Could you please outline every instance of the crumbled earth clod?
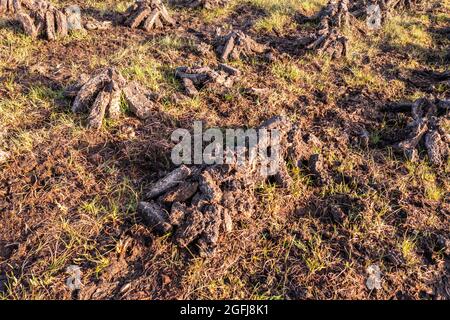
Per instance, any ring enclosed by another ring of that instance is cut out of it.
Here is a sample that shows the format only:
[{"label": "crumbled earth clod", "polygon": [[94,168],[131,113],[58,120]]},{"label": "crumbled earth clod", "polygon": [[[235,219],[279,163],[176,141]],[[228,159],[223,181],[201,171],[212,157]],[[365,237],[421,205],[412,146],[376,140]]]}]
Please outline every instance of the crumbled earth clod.
[{"label": "crumbled earth clod", "polygon": [[131,112],[141,119],[145,119],[150,116],[152,111],[155,107],[154,102],[145,94],[145,90],[136,82],[132,82],[128,84],[121,74],[114,68],[105,68],[97,71],[89,78],[85,76],[80,77],[78,82],[67,87],[65,94],[66,97],[75,97],[71,110],[75,113],[89,112],[88,123],[88,127],[94,129],[99,129],[106,115],[115,120],[120,114],[120,101],[122,93],[129,106]]},{"label": "crumbled earth clod", "polygon": [[226,5],[231,1],[229,0],[178,0],[176,4],[182,5],[189,8],[201,8],[210,9],[227,6]]},{"label": "crumbled earth clod", "polygon": [[153,29],[162,28],[164,25],[169,26],[175,26],[175,21],[169,14],[165,6],[161,0],[137,0],[134,4],[130,6],[124,14],[124,24],[131,28],[140,28],[146,31],[150,31]]},{"label": "crumbled earth clod", "polygon": [[181,80],[184,87],[186,95],[190,97],[194,97],[198,95],[198,90],[206,86],[210,87],[225,88],[231,88],[240,75],[240,71],[233,67],[221,64],[217,70],[214,70],[209,67],[178,67],[175,72],[175,76]]}]

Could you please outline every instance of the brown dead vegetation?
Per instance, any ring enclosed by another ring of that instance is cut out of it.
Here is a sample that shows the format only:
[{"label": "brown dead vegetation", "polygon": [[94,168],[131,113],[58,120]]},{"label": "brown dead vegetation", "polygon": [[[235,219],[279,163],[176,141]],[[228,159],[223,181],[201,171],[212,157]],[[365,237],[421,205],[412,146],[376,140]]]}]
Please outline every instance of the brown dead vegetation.
[{"label": "brown dead vegetation", "polygon": [[29,0],[22,2],[23,7],[27,9],[23,11],[22,6],[16,11],[16,17],[25,33],[33,38],[40,36],[44,36],[47,40],[55,40],[67,36],[68,32],[68,28],[67,19],[65,13],[55,7],[50,3],[44,0]]}]

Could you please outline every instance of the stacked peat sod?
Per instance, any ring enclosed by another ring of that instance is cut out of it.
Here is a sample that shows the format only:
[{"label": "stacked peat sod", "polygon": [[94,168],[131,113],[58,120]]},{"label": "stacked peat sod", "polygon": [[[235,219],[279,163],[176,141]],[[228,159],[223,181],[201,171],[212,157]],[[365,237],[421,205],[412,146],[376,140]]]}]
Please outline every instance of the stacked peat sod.
[{"label": "stacked peat sod", "polygon": [[68,34],[68,24],[66,15],[48,2],[43,0],[28,0],[26,1],[22,1],[22,5],[18,11],[16,11],[16,17],[23,29],[25,33],[33,38],[43,35],[47,40],[55,40],[58,38],[62,38]]},{"label": "stacked peat sod", "polygon": [[166,8],[161,0],[137,0],[134,4],[130,6],[124,14],[124,24],[131,28],[140,28],[146,31],[158,28],[162,29],[164,26],[164,24],[171,26],[175,25],[175,21],[171,18]]},{"label": "stacked peat sod", "polygon": [[341,33],[342,28],[348,26],[350,17],[348,5],[349,5],[349,0],[330,0],[326,6],[319,13],[312,17],[308,18],[308,20],[319,20],[320,22],[318,29],[313,35],[301,40],[301,44],[305,45],[307,50],[315,50],[320,53],[327,53],[335,60],[347,55],[347,45],[348,39],[344,36]]},{"label": "stacked peat sod", "polygon": [[409,160],[414,161],[418,160],[418,152],[417,148],[421,145],[426,149],[430,162],[436,166],[440,166],[445,164],[445,160],[449,155],[450,136],[445,130],[445,121],[450,122],[450,101],[446,100],[434,99],[434,101],[425,98],[421,98],[412,103],[405,103],[388,106],[387,111],[394,112],[406,112],[411,114],[412,120],[406,127],[406,138],[402,141],[394,145],[394,148],[402,152],[407,156]]},{"label": "stacked peat sod", "polygon": [[176,0],[175,3],[189,8],[200,8],[211,9],[220,7],[224,7],[231,1],[229,0]]},{"label": "stacked peat sod", "polygon": [[73,113],[80,113],[89,112],[88,123],[88,128],[99,129],[105,116],[107,116],[112,119],[116,119],[120,114],[120,101],[123,93],[131,112],[141,119],[145,119],[149,117],[155,108],[154,102],[146,95],[144,90],[135,82],[127,83],[120,73],[113,68],[105,68],[97,71],[89,78],[83,77],[75,84],[66,89],[66,96],[71,97],[75,97],[72,107]]},{"label": "stacked peat sod", "polygon": [[0,0],[0,14],[6,13],[7,14],[14,14],[18,13],[22,11],[22,7],[28,7],[30,4],[29,0]]},{"label": "stacked peat sod", "polygon": [[206,86],[210,88],[214,87],[219,89],[226,88],[224,89],[231,88],[240,75],[241,74],[239,70],[225,64],[219,64],[217,71],[207,66],[205,67],[178,67],[175,72],[175,76],[182,81],[186,95],[193,98],[199,94],[198,90]]},{"label": "stacked peat sod", "polygon": [[374,6],[378,5],[380,9],[383,16],[386,16],[393,12],[397,11],[406,10],[410,10],[416,8],[419,4],[423,3],[423,0],[357,0],[352,2],[350,11],[352,15],[356,17],[360,17],[365,15],[369,6]]},{"label": "stacked peat sod", "polygon": [[450,88],[450,71],[437,72],[430,70],[412,70],[409,76],[404,79],[418,88],[419,88],[423,91],[431,93],[439,88]]},{"label": "stacked peat sod", "polygon": [[244,57],[249,57],[255,54],[259,54],[263,53],[268,49],[263,45],[259,44],[250,37],[239,30],[235,31],[234,30],[229,33],[225,35],[217,35],[214,41],[214,45],[217,53],[221,61],[225,62],[229,60],[239,60]]},{"label": "stacked peat sod", "polygon": [[111,28],[113,24],[113,22],[111,21],[99,21],[92,19],[83,23],[83,27],[87,30],[89,31],[96,30],[106,30]]},{"label": "stacked peat sod", "polygon": [[[239,165],[236,161],[232,164],[201,165],[189,167],[182,165],[155,183],[146,194],[146,201],[140,202],[138,206],[138,212],[150,228],[159,235],[172,231],[174,240],[180,247],[198,248],[200,256],[208,256],[214,253],[218,243],[220,235],[231,231],[235,222],[245,219],[250,219],[254,211],[257,200],[254,190],[255,186],[266,181],[273,181],[279,185],[285,187],[289,186],[292,181],[286,166],[286,160],[296,158],[297,154],[295,141],[299,131],[286,118],[277,116],[266,121],[257,129],[267,129],[268,133],[277,130],[280,135],[278,156],[275,160],[279,168],[277,172],[270,176],[261,175],[261,162],[257,159]],[[269,138],[260,134],[257,148],[273,148]],[[247,148],[244,153],[252,153]]]}]

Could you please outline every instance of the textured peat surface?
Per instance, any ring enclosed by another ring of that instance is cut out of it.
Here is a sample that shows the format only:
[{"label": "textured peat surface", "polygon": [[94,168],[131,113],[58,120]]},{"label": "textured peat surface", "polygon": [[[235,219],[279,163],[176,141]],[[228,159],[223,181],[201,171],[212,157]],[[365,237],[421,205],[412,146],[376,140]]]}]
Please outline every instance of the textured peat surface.
[{"label": "textured peat surface", "polygon": [[[128,11],[133,1],[51,1],[55,15],[69,5],[80,5],[83,20],[96,26],[48,41],[48,32],[32,38],[10,10],[0,10],[0,298],[5,299],[308,299],[448,299],[450,295],[450,219],[449,105],[450,7],[447,1],[404,1],[396,8],[384,8],[381,29],[369,30],[359,1],[297,0],[165,1],[168,16],[152,4],[143,24],[131,29],[124,19],[143,10]],[[194,120],[202,121],[204,128],[256,128],[269,119],[281,116],[292,126],[289,155],[283,159],[283,178],[258,180],[247,174],[204,168],[156,196],[149,196],[157,183],[177,168],[171,163],[171,133],[178,128],[192,129]],[[77,93],[100,70],[110,70],[106,82],[85,92],[90,112],[72,113]],[[141,200],[160,211],[168,228],[156,230],[140,211]],[[113,71],[123,77],[120,100],[111,104]],[[81,287],[73,291],[66,282],[75,265],[81,273]],[[381,276],[379,288],[367,284],[375,269]],[[195,201],[195,193],[209,196],[206,208]],[[135,106],[145,105],[145,116],[137,116]],[[163,215],[178,211],[184,222]],[[160,20],[148,21],[154,9]],[[330,12],[330,4],[337,3],[338,13]],[[112,117],[108,111],[113,104],[116,112]],[[71,97],[68,88],[78,88]]]}]

